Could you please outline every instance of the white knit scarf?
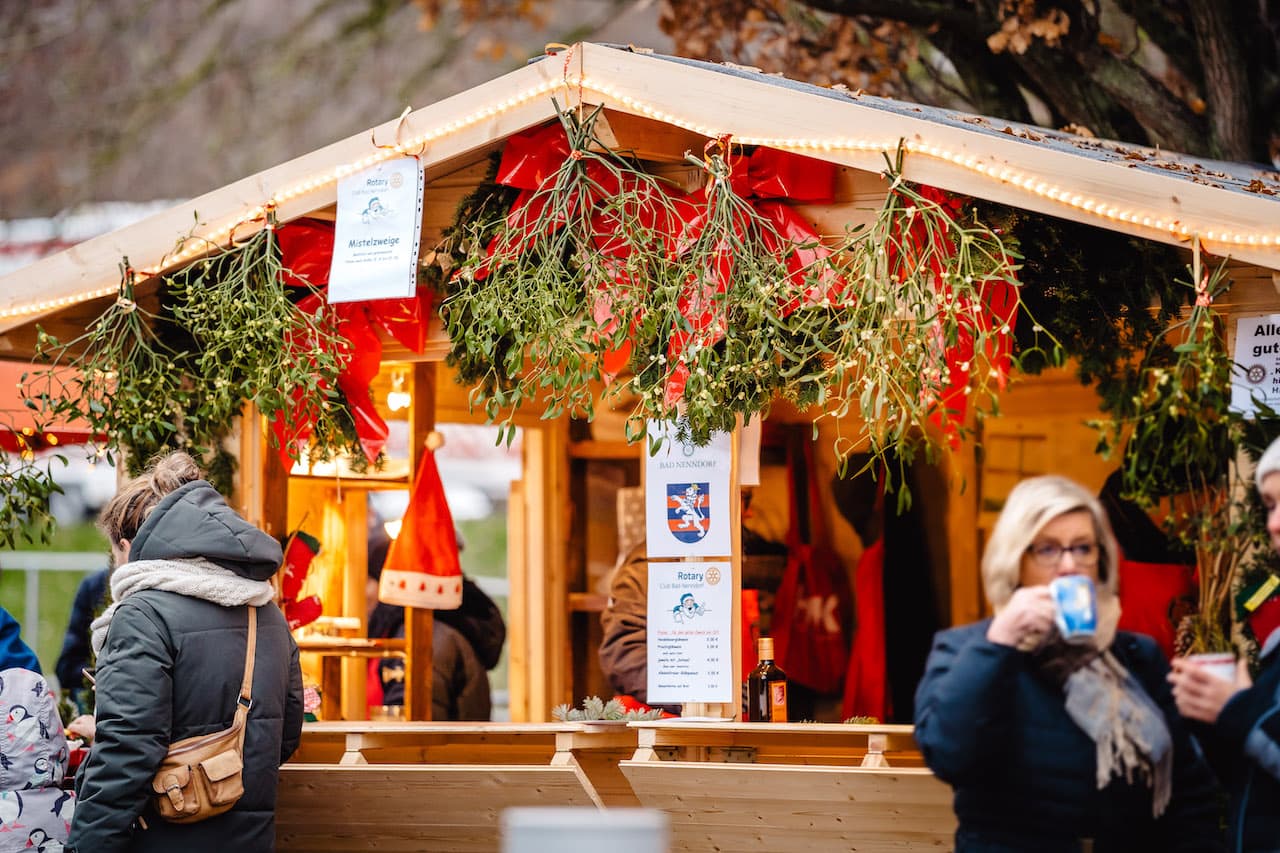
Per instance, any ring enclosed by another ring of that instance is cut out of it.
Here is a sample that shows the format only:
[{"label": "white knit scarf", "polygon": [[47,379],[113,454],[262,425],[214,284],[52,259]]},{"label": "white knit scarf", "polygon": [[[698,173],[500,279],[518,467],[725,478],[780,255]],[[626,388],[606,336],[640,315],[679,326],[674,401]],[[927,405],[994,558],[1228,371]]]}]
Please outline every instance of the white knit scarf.
[{"label": "white knit scarf", "polygon": [[110,579],[112,603],[91,625],[91,643],[95,656],[101,652],[114,611],[128,596],[145,589],[158,589],[208,601],[222,606],[263,605],[273,600],[274,590],[269,581],[256,581],[246,578],[203,558],[164,560],[145,560],[126,563],[113,570]]}]

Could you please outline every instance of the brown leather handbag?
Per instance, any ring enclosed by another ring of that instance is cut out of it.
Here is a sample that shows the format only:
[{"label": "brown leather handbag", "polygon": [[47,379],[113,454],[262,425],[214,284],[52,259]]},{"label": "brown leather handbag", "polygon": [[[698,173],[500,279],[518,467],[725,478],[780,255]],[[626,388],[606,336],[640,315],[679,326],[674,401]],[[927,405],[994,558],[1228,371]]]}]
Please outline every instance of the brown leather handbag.
[{"label": "brown leather handbag", "polygon": [[251,694],[256,645],[256,608],[249,605],[247,645],[243,680],[232,725],[224,731],[182,739],[171,745],[152,781],[152,802],[159,816],[173,823],[195,823],[229,811],[243,794],[243,746],[248,713],[252,703]]}]

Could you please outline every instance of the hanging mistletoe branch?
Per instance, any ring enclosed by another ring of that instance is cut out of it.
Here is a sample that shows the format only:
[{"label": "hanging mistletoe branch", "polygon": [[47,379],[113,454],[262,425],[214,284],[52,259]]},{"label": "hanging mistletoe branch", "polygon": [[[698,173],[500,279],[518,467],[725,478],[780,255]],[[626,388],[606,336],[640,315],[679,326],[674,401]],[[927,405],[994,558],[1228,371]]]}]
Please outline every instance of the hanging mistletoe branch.
[{"label": "hanging mistletoe branch", "polygon": [[176,448],[196,454],[218,488],[229,493],[235,459],[221,446],[246,402],[253,402],[265,417],[291,416],[301,409],[318,413],[314,439],[323,452],[359,450],[335,384],[346,345],[323,310],[306,314],[295,303],[315,290],[285,283],[297,279],[282,266],[274,221],[269,214],[266,227],[225,249],[217,249],[162,282],[155,309],[144,308],[136,296],[134,271],[124,261],[118,298],[80,337],[64,342],[42,330],[39,334],[39,355],[47,365],[33,372],[26,387],[29,405],[45,418],[82,425],[101,439],[110,462],[125,461],[131,474],[138,474],[155,455]]},{"label": "hanging mistletoe branch", "polygon": [[48,367],[34,371],[25,392],[42,416],[87,427],[92,434],[106,437],[107,459],[114,464],[121,448],[131,447],[130,468],[134,474],[158,451],[173,444],[187,432],[187,412],[198,392],[186,378],[191,372],[191,349],[164,339],[166,320],[138,303],[135,288],[136,274],[125,258],[121,265],[121,282],[116,300],[78,337],[66,343],[40,329],[38,336],[38,357],[48,362]]},{"label": "hanging mistletoe branch", "polygon": [[[869,445],[874,462],[892,453],[904,464],[918,448],[935,446],[939,427],[955,440],[966,433],[968,411],[995,410],[993,390],[1003,385],[1016,359],[1010,330],[1020,308],[1014,250],[988,227],[964,215],[963,202],[901,180],[902,154],[885,170],[890,192],[872,227],[853,231],[835,246],[825,245],[787,204],[743,195],[745,163],[761,151],[735,151],[730,139],[714,140],[695,162],[706,175],[706,187],[688,194],[664,184],[604,146],[592,131],[597,113],[560,115],[566,144],[558,170],[522,193],[508,213],[475,221],[454,248],[464,246],[458,272],[447,283],[442,310],[453,345],[451,360],[490,419],[509,426],[516,407],[536,402],[545,416],[592,416],[593,386],[606,380],[606,397],[629,406],[627,438],[642,436],[646,419],[675,420],[695,442],[764,412],[779,397],[837,420],[845,431],[835,447],[840,458]],[[1060,360],[1056,341],[1041,333],[1030,348],[1041,359]]]},{"label": "hanging mistletoe branch", "polygon": [[1264,529],[1243,497],[1252,490],[1239,478],[1238,451],[1246,445],[1248,428],[1243,415],[1231,409],[1232,375],[1236,367],[1226,348],[1221,319],[1213,304],[1231,288],[1225,259],[1212,270],[1203,269],[1199,243],[1195,243],[1189,281],[1180,282],[1195,293],[1187,316],[1169,327],[1167,338],[1174,341],[1172,364],[1154,352],[1146,354],[1126,409],[1111,418],[1093,423],[1101,432],[1100,448],[1104,453],[1123,445],[1121,468],[1126,496],[1147,509],[1163,506],[1166,527],[1172,536],[1196,552],[1199,609],[1178,626],[1178,646],[1184,651],[1216,651],[1230,648],[1233,631],[1233,612],[1230,603],[1241,564],[1256,547],[1267,547]]}]

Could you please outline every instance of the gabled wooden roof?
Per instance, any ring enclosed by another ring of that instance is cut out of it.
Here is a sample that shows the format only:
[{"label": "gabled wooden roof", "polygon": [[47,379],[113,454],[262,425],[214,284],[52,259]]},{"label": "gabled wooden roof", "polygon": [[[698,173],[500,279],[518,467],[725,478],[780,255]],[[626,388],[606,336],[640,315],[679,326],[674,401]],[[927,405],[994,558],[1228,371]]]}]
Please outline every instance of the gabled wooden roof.
[{"label": "gabled wooden roof", "polygon": [[[729,135],[738,143],[787,149],[877,173],[902,142],[907,152],[903,174],[909,179],[957,192],[1169,243],[1187,243],[1197,234],[1208,251],[1280,271],[1280,176],[1255,166],[1200,160],[1138,146],[1088,139],[1005,121],[813,86],[741,68],[648,54],[610,46],[579,44],[477,87],[169,209],[130,226],[90,240],[0,278],[0,358],[29,351],[32,323],[56,315],[63,326],[83,328],[115,294],[121,257],[151,275],[198,257],[202,247],[261,228],[263,206],[273,205],[281,222],[332,206],[337,178],[388,157],[420,152],[429,182],[473,165],[512,134],[555,117],[554,98],[562,105],[600,104],[617,113],[642,117],[675,160],[702,137]],[[204,239],[187,240],[182,251],[174,248],[185,235]]]}]

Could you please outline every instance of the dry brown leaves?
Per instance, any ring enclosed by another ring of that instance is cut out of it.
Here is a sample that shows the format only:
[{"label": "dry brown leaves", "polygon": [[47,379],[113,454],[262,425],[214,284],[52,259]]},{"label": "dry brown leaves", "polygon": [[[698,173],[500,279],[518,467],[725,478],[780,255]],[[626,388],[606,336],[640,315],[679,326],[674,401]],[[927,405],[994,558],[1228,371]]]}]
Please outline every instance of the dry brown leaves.
[{"label": "dry brown leaves", "polygon": [[727,62],[758,67],[767,73],[782,73],[791,78],[826,86],[841,86],[883,96],[900,97],[906,92],[905,71],[917,55],[917,36],[911,28],[901,23],[862,16],[850,17],[821,14],[791,0],[663,0],[659,24],[673,38],[677,55],[717,62]]},{"label": "dry brown leaves", "polygon": [[1038,9],[1036,0],[1001,0],[999,15],[1001,19],[1001,28],[986,39],[989,48],[994,54],[1008,50],[1018,54],[1024,54],[1036,38],[1041,39],[1050,47],[1056,47],[1062,37],[1069,32],[1070,20],[1064,11],[1056,7],[1050,7],[1042,12]]}]

